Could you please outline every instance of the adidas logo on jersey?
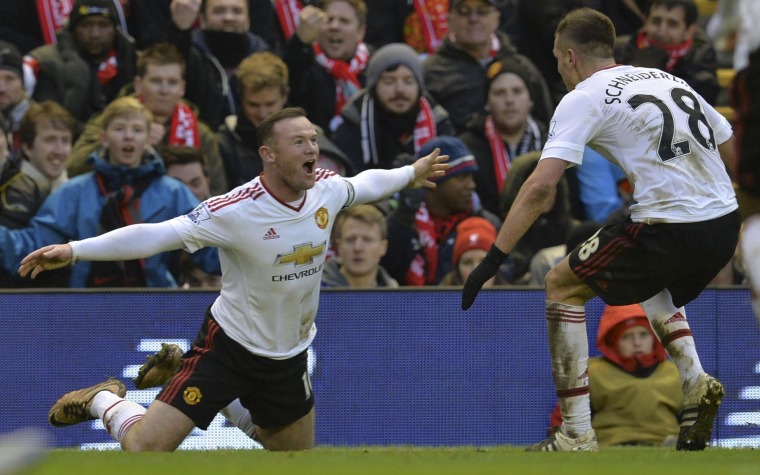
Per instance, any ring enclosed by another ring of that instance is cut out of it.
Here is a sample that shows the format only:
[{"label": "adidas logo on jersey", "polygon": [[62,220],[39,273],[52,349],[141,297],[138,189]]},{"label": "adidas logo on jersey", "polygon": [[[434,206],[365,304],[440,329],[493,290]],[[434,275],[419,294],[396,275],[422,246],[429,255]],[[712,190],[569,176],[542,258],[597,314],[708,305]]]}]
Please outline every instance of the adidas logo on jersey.
[{"label": "adidas logo on jersey", "polygon": [[280,237],[273,228],[270,228],[264,236],[263,238],[264,240],[279,239]]}]

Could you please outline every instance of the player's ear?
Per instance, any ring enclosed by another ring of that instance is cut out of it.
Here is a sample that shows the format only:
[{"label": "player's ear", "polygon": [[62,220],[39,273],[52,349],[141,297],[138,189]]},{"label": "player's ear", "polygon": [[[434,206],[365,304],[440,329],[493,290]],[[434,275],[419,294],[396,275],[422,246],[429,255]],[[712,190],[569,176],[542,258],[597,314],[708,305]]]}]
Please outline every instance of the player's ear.
[{"label": "player's ear", "polygon": [[272,148],[266,145],[262,145],[259,149],[259,154],[263,162],[273,163],[275,158]]}]

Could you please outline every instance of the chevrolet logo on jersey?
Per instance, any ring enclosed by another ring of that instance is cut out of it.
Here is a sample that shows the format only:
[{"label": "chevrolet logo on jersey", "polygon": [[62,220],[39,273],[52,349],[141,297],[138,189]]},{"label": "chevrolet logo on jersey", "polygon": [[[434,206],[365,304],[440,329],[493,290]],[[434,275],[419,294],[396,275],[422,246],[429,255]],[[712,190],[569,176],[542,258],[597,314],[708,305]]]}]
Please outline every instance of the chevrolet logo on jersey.
[{"label": "chevrolet logo on jersey", "polygon": [[315,257],[323,253],[326,247],[326,242],[324,242],[315,247],[310,243],[302,244],[294,246],[294,252],[287,254],[279,254],[275,260],[274,265],[277,266],[284,266],[292,263],[296,266],[308,265],[313,263]]}]

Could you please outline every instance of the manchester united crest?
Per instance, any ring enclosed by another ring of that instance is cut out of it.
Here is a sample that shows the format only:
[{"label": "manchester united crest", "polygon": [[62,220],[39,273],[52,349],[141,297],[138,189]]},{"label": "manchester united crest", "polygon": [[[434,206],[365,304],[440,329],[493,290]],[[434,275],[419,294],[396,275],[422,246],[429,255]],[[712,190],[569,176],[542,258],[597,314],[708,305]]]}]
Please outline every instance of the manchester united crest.
[{"label": "manchester united crest", "polygon": [[329,214],[326,208],[322,207],[317,210],[314,216],[315,216],[315,221],[320,229],[325,229],[329,222]]},{"label": "manchester united crest", "polygon": [[200,389],[196,387],[187,387],[183,393],[183,398],[186,404],[191,405],[195,405],[199,403],[202,397]]}]

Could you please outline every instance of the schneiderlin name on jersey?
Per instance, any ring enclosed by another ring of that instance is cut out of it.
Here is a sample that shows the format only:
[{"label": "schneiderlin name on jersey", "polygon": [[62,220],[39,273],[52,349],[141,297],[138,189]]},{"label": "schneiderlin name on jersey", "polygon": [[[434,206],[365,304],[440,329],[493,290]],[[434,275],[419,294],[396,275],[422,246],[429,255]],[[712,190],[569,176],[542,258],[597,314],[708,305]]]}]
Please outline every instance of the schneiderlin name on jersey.
[{"label": "schneiderlin name on jersey", "polygon": [[620,98],[626,85],[643,80],[660,79],[666,79],[677,83],[683,86],[689,87],[687,83],[681,79],[665,72],[657,70],[647,70],[646,72],[630,73],[623,74],[614,78],[607,84],[605,104],[609,105],[623,102]]}]

